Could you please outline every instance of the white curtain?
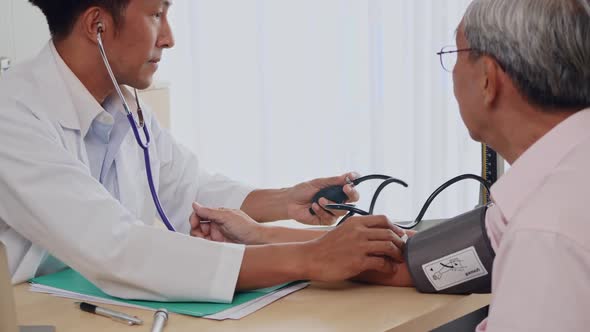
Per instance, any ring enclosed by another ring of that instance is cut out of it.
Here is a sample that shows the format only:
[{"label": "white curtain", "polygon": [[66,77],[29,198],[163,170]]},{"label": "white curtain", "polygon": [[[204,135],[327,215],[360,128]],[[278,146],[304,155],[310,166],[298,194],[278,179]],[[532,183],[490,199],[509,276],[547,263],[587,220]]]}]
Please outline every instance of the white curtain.
[{"label": "white curtain", "polygon": [[[362,174],[383,173],[408,181],[409,189],[392,185],[381,194],[376,210],[395,220],[413,219],[430,193],[445,181],[458,174],[480,172],[480,145],[471,140],[461,120],[453,94],[451,74],[443,71],[435,54],[442,46],[454,44],[454,32],[470,0],[180,0],[174,2],[170,15],[176,39],[176,48],[165,53],[158,79],[171,82],[172,108],[172,132],[179,141],[195,151],[208,168],[259,187],[281,187],[316,177],[336,175],[353,169]],[[438,197],[427,214],[428,218],[450,217],[477,205],[479,188],[477,182],[467,182],[454,185]],[[358,187],[362,197],[358,207],[367,208],[373,191],[379,183],[364,183]]]}]

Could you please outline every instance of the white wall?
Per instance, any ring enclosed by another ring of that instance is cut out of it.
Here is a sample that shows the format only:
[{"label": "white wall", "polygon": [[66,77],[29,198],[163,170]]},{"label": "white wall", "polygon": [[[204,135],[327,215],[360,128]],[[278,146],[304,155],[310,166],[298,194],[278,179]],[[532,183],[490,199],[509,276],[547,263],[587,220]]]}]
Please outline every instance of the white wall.
[{"label": "white wall", "polygon": [[[454,43],[454,32],[470,0],[193,0],[174,2],[170,19],[176,38],[176,47],[164,52],[158,76],[171,82],[172,104],[172,127],[177,138],[198,153],[206,167],[257,186],[268,187],[286,186],[309,178],[332,175],[352,169],[364,174],[377,172],[399,177],[411,184],[407,190],[393,186],[380,197],[376,210],[392,217],[406,220],[414,217],[430,193],[443,182],[461,173],[480,173],[480,146],[471,140],[461,120],[452,90],[452,76],[441,68],[436,52],[443,46]],[[478,201],[478,183],[467,181],[451,188],[438,198],[426,214],[430,218],[448,217],[472,208]],[[366,208],[375,183],[359,186],[362,196],[359,207]]]},{"label": "white wall", "polygon": [[[381,212],[395,212],[395,218],[408,219],[415,215],[427,195],[441,183],[454,175],[479,172],[479,145],[470,140],[460,119],[452,93],[450,75],[443,72],[434,53],[442,46],[453,43],[453,32],[464,8],[471,0],[314,0],[180,0],[174,2],[170,18],[176,34],[176,48],[166,52],[156,79],[170,80],[172,133],[179,141],[198,153],[206,166],[256,186],[282,186],[313,177],[331,175],[350,170],[366,173],[381,172],[400,177],[410,183],[410,189],[394,188],[383,194]],[[0,0],[0,56],[9,56],[15,64],[36,54],[49,38],[44,16],[26,0]],[[427,217],[448,217],[472,207],[477,201],[477,184],[468,182],[454,187],[437,200]],[[364,185],[362,207],[366,207],[372,185]]]},{"label": "white wall", "polygon": [[5,56],[10,58],[13,63],[18,63],[37,54],[48,40],[50,37],[45,18],[41,12],[35,7],[25,0],[0,0],[0,56]]}]

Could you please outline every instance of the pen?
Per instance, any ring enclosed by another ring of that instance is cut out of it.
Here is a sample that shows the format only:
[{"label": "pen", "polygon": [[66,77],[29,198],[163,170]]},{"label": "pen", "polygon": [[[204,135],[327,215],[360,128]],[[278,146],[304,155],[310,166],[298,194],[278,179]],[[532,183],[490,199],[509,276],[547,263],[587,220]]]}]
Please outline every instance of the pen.
[{"label": "pen", "polygon": [[154,319],[152,327],[151,332],[161,332],[163,329],[167,321],[168,317],[168,311],[165,309],[158,309],[154,314]]},{"label": "pen", "polygon": [[89,303],[83,302],[76,302],[79,306],[81,310],[87,312],[99,315],[110,318],[117,321],[130,325],[142,325],[143,321],[137,317],[133,316],[120,312],[97,306]]}]

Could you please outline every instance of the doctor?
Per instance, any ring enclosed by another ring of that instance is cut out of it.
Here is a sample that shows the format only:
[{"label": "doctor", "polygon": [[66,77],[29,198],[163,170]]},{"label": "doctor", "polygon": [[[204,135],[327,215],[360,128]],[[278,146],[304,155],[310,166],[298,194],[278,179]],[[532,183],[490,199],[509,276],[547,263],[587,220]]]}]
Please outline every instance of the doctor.
[{"label": "doctor", "polygon": [[[146,179],[143,151],[136,143],[98,49],[97,38],[99,31],[115,77],[119,83],[139,89],[148,87],[164,50],[175,45],[167,19],[170,0],[100,0],[76,1],[31,0],[46,15],[52,39],[35,59],[12,69],[0,82],[0,237],[7,247],[13,282],[18,283],[32,277],[60,270],[67,265],[79,271],[107,293],[121,297],[151,300],[170,300],[231,301],[235,290],[263,287],[298,279],[343,280],[368,270],[391,272],[393,260],[400,260],[400,232],[383,217],[350,220],[346,225],[331,232],[303,230],[289,232],[291,243],[255,245],[226,244],[188,236],[192,201],[206,206],[239,209],[257,221],[295,219],[305,223],[332,223],[335,218],[314,204],[315,217],[308,212],[311,198],[321,187],[343,184],[345,192],[352,201],[359,196],[344,180],[352,174],[306,182],[290,188],[274,190],[255,190],[221,176],[210,174],[201,168],[196,157],[174,141],[143,104],[145,123],[151,135],[150,160],[155,186],[168,217],[178,232],[171,232],[150,226],[156,214]],[[123,94],[136,113],[135,98],[123,87]]]}]

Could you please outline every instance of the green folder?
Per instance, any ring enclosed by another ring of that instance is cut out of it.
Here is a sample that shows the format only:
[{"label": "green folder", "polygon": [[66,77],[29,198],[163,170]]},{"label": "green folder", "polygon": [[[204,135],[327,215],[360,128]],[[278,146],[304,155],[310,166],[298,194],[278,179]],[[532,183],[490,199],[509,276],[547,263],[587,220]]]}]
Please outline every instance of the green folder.
[{"label": "green folder", "polygon": [[232,303],[228,304],[201,302],[164,302],[133,300],[128,300],[110,296],[106,294],[77,272],[71,269],[67,269],[60,272],[31,279],[29,282],[81,294],[134,305],[156,309],[164,308],[171,312],[199,317],[210,315],[229,309],[258,298],[295,283],[290,283],[268,288],[251,291],[236,293]]}]

